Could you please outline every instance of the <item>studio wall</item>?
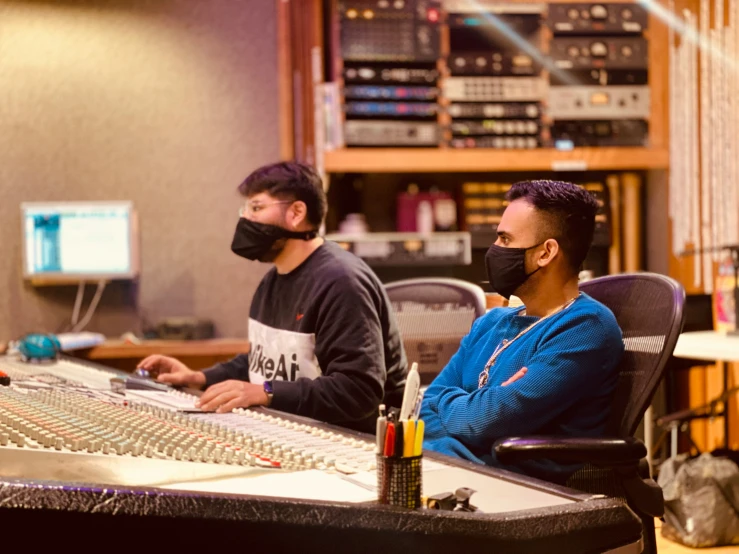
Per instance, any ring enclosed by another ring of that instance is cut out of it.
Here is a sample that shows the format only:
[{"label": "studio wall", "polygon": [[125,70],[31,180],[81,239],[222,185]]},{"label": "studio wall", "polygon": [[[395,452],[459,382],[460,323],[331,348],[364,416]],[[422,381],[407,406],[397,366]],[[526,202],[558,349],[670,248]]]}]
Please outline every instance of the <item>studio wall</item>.
[{"label": "studio wall", "polygon": [[229,251],[240,200],[236,187],[252,169],[279,158],[275,3],[271,0],[187,0],[0,1],[0,342],[29,331],[58,331],[71,316],[76,287],[33,287],[22,281],[20,203],[24,201],[85,200],[132,200],[140,218],[142,273],[136,283],[111,283],[88,329],[115,336],[167,316],[197,316],[214,320],[218,336],[245,337],[250,299],[266,267],[238,258]]}]

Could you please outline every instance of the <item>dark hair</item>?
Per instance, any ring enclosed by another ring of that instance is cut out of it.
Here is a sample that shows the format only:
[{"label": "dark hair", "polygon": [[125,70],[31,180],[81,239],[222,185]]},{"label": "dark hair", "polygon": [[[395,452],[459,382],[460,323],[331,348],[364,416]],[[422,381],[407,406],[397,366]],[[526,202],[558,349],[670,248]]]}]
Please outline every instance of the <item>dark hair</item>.
[{"label": "dark hair", "polygon": [[260,167],[253,172],[239,185],[238,189],[241,194],[248,197],[264,192],[282,200],[303,201],[307,208],[307,221],[317,227],[320,226],[327,212],[327,201],[321,178],[315,170],[309,166],[298,162],[280,162]]},{"label": "dark hair", "polygon": [[547,217],[546,228],[541,230],[557,240],[573,271],[578,272],[587,255],[593,239],[596,212],[599,206],[593,195],[581,187],[568,182],[545,180],[532,180],[513,184],[507,195],[509,202],[522,198]]}]

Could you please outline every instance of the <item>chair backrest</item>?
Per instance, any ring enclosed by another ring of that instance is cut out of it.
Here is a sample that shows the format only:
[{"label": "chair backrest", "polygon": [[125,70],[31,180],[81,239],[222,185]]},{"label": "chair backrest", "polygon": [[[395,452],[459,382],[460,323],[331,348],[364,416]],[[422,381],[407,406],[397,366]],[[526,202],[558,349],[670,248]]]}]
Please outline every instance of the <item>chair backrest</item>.
[{"label": "chair backrest", "polygon": [[422,382],[428,383],[439,373],[458,349],[461,340],[469,331],[474,320],[486,312],[485,293],[479,286],[462,280],[446,278],[416,278],[387,283],[385,287],[397,318],[400,331],[409,361],[418,363]]},{"label": "chair backrest", "polygon": [[619,376],[607,432],[615,436],[632,436],[650,403],[664,372],[666,364],[672,354],[684,322],[685,291],[679,283],[666,276],[650,273],[635,273],[602,277],[581,283],[579,289],[606,306],[614,313],[623,334],[625,351],[619,366]]}]

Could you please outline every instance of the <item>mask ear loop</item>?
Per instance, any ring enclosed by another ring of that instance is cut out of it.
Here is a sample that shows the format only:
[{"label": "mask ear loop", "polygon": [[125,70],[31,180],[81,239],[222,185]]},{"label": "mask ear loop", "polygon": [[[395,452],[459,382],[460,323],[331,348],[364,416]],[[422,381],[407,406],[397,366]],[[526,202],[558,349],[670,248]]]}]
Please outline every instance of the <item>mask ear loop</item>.
[{"label": "mask ear loop", "polygon": [[[525,273],[525,260],[524,262],[524,273],[527,281],[533,274],[534,274],[540,270],[544,266],[537,266],[537,269],[529,273]],[[527,252],[544,244],[549,239],[545,239],[545,240],[532,246],[525,249],[526,251]]]},{"label": "mask ear loop", "polygon": [[534,274],[540,270],[544,266],[538,266],[534,271],[525,274],[527,280]]},{"label": "mask ear loop", "polygon": [[[527,251],[538,247],[544,244],[549,240],[556,240],[559,248],[559,239],[555,237],[550,237],[526,249]],[[527,278],[529,277],[541,269],[542,269],[543,266],[538,266],[537,269],[532,272],[527,274]]]},{"label": "mask ear loop", "polygon": [[[297,231],[296,229],[298,224],[294,222],[292,226],[293,226],[293,231],[288,231],[294,235],[286,238],[298,238],[304,240],[310,240],[314,239],[318,235],[318,231],[314,229],[309,231]],[[292,206],[292,205],[299,200],[296,199],[288,206],[283,210],[283,216],[285,216],[287,212]],[[307,211],[303,220],[304,222],[307,218]]]},{"label": "mask ear loop", "polygon": [[[317,230],[303,231],[295,231],[297,230],[289,231],[285,230],[291,235],[284,238],[288,238],[301,239],[307,241],[316,238],[317,234]],[[290,206],[288,206],[283,212],[283,216],[285,215]],[[297,224],[293,223],[294,230],[297,226]]]},{"label": "mask ear loop", "polygon": [[291,236],[284,238],[294,238],[301,239],[307,241],[316,238],[317,233],[314,229],[310,231],[294,231],[290,232]]}]

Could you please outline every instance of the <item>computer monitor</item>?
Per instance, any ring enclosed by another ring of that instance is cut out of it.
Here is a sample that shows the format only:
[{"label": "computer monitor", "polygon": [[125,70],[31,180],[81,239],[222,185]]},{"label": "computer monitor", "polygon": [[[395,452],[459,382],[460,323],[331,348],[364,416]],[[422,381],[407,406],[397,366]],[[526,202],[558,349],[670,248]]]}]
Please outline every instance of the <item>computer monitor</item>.
[{"label": "computer monitor", "polygon": [[37,284],[50,284],[121,279],[131,279],[137,276],[139,268],[137,226],[136,215],[131,202],[35,202],[21,204],[23,247],[23,277]]}]

